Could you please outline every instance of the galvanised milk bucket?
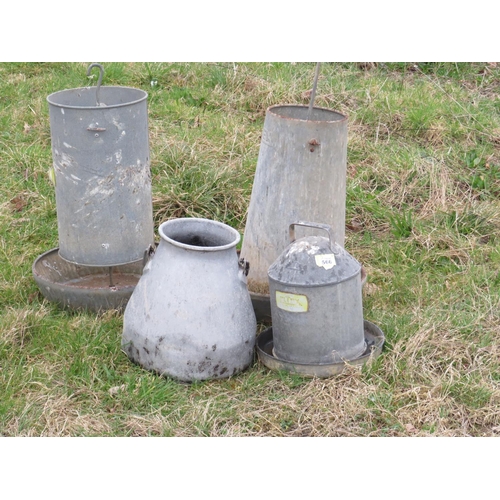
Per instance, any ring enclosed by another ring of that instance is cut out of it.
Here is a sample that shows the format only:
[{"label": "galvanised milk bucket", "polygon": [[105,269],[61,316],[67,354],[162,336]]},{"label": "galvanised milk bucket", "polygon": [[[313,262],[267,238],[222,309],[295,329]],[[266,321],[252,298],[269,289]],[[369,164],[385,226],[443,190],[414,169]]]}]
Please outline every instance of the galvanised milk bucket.
[{"label": "galvanised milk bucket", "polygon": [[246,265],[238,261],[236,246],[240,239],[239,232],[220,222],[197,218],[180,218],[162,223],[159,229],[161,239],[155,254],[147,264],[125,310],[122,340],[122,348],[132,360],[149,370],[184,381],[189,381],[230,377],[246,368],[252,363],[256,336],[256,319],[246,282]]}]

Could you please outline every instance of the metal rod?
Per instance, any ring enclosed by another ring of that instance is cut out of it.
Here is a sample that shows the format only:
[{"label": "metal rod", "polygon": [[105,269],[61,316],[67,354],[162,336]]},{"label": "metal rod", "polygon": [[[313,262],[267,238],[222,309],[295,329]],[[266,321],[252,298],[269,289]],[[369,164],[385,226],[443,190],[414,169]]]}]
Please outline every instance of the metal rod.
[{"label": "metal rod", "polygon": [[88,67],[87,72],[87,76],[90,76],[91,70],[95,67],[99,68],[99,76],[97,84],[96,95],[96,105],[100,107],[100,96],[99,98],[101,84],[102,82],[104,71],[103,66],[97,63],[93,63]]},{"label": "metal rod", "polygon": [[310,99],[310,101],[308,109],[307,120],[311,119],[314,103],[316,92],[318,80],[320,71],[320,67],[321,63],[317,62],[315,73],[314,81]]}]

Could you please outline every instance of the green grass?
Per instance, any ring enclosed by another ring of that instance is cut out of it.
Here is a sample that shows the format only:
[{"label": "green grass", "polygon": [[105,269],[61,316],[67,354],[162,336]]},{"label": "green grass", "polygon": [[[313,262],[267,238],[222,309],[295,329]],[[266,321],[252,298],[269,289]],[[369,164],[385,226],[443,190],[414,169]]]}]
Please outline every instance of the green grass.
[{"label": "green grass", "polygon": [[[363,291],[364,317],[380,326],[387,337],[383,354],[371,364],[329,379],[310,379],[268,370],[256,360],[247,371],[229,379],[185,384],[150,373],[131,363],[120,349],[123,315],[112,310],[102,314],[62,311],[42,297],[32,277],[31,266],[38,255],[58,245],[55,193],[47,172],[52,162],[47,96],[56,91],[95,84],[96,77],[86,78],[87,63],[0,63],[0,160],[3,170],[0,192],[0,436],[495,436],[500,432],[500,142],[500,66],[489,63],[389,63],[366,66],[350,63],[323,63],[315,103],[349,115],[346,249],[364,265],[369,277]],[[128,86],[147,90],[155,226],[172,217],[205,217],[225,222],[243,233],[267,106],[275,104],[307,104],[316,64],[312,63],[105,63],[104,85]]]}]

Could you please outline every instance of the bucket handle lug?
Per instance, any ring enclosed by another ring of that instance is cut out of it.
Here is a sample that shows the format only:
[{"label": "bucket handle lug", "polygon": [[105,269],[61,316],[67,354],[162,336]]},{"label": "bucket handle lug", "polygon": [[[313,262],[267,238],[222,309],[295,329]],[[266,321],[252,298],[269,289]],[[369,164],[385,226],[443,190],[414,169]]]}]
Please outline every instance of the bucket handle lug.
[{"label": "bucket handle lug", "polygon": [[248,276],[249,271],[250,267],[250,263],[243,258],[240,258],[238,262],[240,268],[244,275],[244,276]]},{"label": "bucket handle lug", "polygon": [[100,89],[104,73],[104,71],[103,66],[97,63],[93,63],[88,67],[87,72],[87,77],[90,76],[91,70],[95,67],[99,68],[100,73],[99,74],[98,83],[97,81],[96,98],[96,105],[101,106],[99,97],[100,93]]},{"label": "bucket handle lug", "polygon": [[146,266],[154,256],[156,250],[156,246],[153,246],[151,243],[146,250],[145,250],[143,258],[143,269],[144,271]]},{"label": "bucket handle lug", "polygon": [[250,267],[250,263],[243,258],[242,258],[238,260],[238,276],[239,280],[247,286],[247,278],[249,271]]},{"label": "bucket handle lug", "polygon": [[327,232],[329,237],[330,248],[332,249],[333,245],[333,239],[331,230],[332,230],[331,226],[326,224],[309,222],[303,221],[298,221],[293,223],[289,227],[289,231],[290,243],[294,242],[296,238],[295,237],[295,226],[301,226],[313,228],[323,230]]}]

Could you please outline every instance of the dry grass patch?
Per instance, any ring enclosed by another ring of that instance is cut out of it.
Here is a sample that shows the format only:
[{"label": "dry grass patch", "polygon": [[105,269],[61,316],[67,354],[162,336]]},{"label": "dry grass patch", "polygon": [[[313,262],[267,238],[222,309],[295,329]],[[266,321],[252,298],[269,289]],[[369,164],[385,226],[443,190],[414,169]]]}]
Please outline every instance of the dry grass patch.
[{"label": "dry grass patch", "polygon": [[83,412],[78,403],[72,401],[72,397],[59,394],[44,394],[40,395],[29,395],[19,415],[11,419],[5,427],[2,434],[6,436],[41,437],[97,436],[109,435],[112,430],[108,417],[99,413]]}]

